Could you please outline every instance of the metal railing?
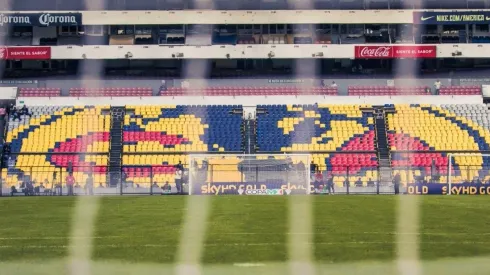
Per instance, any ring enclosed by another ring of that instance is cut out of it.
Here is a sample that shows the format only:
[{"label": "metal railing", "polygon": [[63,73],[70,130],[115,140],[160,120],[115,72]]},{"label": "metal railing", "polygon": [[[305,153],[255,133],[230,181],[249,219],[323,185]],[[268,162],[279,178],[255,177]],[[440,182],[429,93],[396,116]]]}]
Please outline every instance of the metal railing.
[{"label": "metal railing", "polygon": [[[260,163],[241,165],[208,164],[204,168],[201,164],[196,167],[183,166],[183,173],[180,178],[175,176],[176,166],[123,166],[121,171],[108,172],[110,167],[72,167],[75,180],[73,190],[75,195],[109,195],[142,194],[154,195],[165,194],[203,194],[237,194],[240,188],[253,190],[268,189],[292,189],[294,193],[329,193],[333,190],[326,191],[332,184],[336,194],[394,194],[394,181],[399,180],[400,192],[405,192],[408,185],[419,185],[438,184],[447,185],[449,175],[453,184],[473,184],[490,185],[490,168],[478,166],[456,166],[449,174],[446,166],[432,167],[392,167],[392,181],[384,182],[380,179],[379,167],[369,167],[351,166],[328,168],[324,166],[312,171],[310,166],[284,165],[264,165]],[[1,169],[0,189],[3,196],[14,195],[68,195],[66,180],[69,173],[66,168],[44,167],[13,167]],[[111,185],[109,180],[114,172],[121,181]],[[92,180],[87,181],[90,174]]]}]

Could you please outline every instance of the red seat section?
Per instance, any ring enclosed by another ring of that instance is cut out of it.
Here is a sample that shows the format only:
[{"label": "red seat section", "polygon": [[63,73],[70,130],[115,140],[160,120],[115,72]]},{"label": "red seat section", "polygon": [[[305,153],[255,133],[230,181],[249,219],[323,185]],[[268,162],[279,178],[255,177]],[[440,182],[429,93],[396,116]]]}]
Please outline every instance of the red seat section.
[{"label": "red seat section", "polygon": [[386,86],[348,86],[348,94],[352,96],[360,96],[369,95],[367,96],[376,95],[384,96],[397,95],[426,95],[431,94],[426,92],[427,86],[402,87]]},{"label": "red seat section", "polygon": [[441,95],[481,95],[481,88],[478,86],[452,86],[450,87],[441,87],[440,92]]},{"label": "red seat section", "polygon": [[89,151],[87,147],[92,145],[96,142],[109,142],[109,132],[99,132],[95,133],[80,137],[81,138],[70,139],[65,142],[57,144],[54,149],[55,154],[56,153],[79,152],[85,152]]},{"label": "red seat section", "polygon": [[59,97],[61,94],[61,89],[59,88],[20,88],[18,94],[21,97]]},{"label": "red seat section", "polygon": [[177,87],[173,87],[160,91],[160,96],[183,96],[187,95],[192,96],[198,95],[213,96],[263,96],[286,95],[338,95],[337,88],[327,87],[273,87],[275,86],[267,87],[211,87],[196,89],[190,89]]},{"label": "red seat section", "polygon": [[[433,88],[426,86],[400,87],[390,86],[348,86],[348,94],[352,96],[370,96],[377,95],[381,96],[402,95],[431,95]],[[442,95],[481,95],[481,88],[478,86],[451,86],[449,87],[441,87],[439,94]],[[426,91],[430,88],[430,92]]]},{"label": "red seat section", "polygon": [[171,174],[173,175],[177,169],[175,166],[167,165],[153,165],[150,167],[124,167],[123,170],[129,178],[142,177],[150,177],[150,175],[161,174]]},{"label": "red seat section", "polygon": [[176,135],[169,135],[163,134],[160,132],[125,132],[127,131],[123,132],[123,141],[126,142],[150,141],[158,141],[162,144],[166,145],[170,145],[181,144],[188,141],[188,139],[186,138],[180,138]]},{"label": "red seat section", "polygon": [[69,92],[70,96],[79,97],[126,97],[124,96],[130,97],[153,96],[153,91],[151,87],[107,87],[105,88],[71,88]]},{"label": "red seat section", "polygon": [[372,153],[370,154],[334,154],[330,159],[330,163],[332,174],[337,175],[342,175],[348,173],[352,174],[359,173],[363,169],[368,169],[376,168],[378,165],[376,154]]},{"label": "red seat section", "polygon": [[60,166],[67,167],[71,164],[74,172],[84,172],[103,173],[107,173],[107,166],[98,165],[94,165],[91,163],[85,160],[78,155],[73,155],[69,154],[67,155],[63,155],[53,154],[50,159],[52,163],[55,163]]}]

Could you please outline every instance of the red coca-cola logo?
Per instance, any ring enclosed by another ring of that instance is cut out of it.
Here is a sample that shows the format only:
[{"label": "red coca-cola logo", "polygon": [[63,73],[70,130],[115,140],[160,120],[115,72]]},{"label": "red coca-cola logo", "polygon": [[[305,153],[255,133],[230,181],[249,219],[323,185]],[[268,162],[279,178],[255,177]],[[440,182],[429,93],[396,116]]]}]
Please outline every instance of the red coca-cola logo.
[{"label": "red coca-cola logo", "polygon": [[358,53],[356,57],[363,58],[391,58],[392,56],[392,47],[390,46],[357,46],[359,47],[357,53]]},{"label": "red coca-cola logo", "polygon": [[355,57],[362,59],[377,59],[400,58],[436,58],[437,55],[436,46],[424,46],[426,45],[408,46],[405,45],[401,46],[355,46]]}]

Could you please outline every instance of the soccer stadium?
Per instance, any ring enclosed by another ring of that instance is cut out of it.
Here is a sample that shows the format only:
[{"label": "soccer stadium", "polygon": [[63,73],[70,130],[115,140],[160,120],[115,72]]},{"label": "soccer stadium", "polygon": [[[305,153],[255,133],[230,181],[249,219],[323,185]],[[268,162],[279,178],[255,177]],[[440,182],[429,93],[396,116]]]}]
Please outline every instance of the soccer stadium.
[{"label": "soccer stadium", "polygon": [[111,274],[173,274],[177,275],[232,274],[314,274],[465,275],[490,274],[490,213],[490,0],[63,0],[0,0],[0,274],[59,274],[80,275]]}]

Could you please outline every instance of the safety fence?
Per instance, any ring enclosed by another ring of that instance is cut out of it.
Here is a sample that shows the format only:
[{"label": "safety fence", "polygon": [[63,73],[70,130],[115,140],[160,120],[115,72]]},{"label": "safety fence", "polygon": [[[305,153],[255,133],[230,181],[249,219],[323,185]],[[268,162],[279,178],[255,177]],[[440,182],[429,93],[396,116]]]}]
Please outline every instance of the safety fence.
[{"label": "safety fence", "polygon": [[[189,194],[193,195],[204,194],[214,195],[231,194],[246,195],[279,191],[283,193],[294,194],[393,194],[398,187],[400,193],[408,192],[407,186],[435,184],[439,185],[456,184],[490,185],[490,168],[480,166],[453,166],[450,172],[446,166],[402,167],[389,168],[349,166],[341,167],[311,166],[304,163],[300,164],[296,163],[265,161],[253,162],[243,160],[233,164],[196,163],[191,165],[159,166],[126,166],[116,169],[109,167],[72,167],[71,174],[66,168],[44,167],[25,167],[5,168],[1,170],[0,188],[2,196],[19,195],[129,195]],[[73,193],[67,182],[70,173],[74,178]]]}]

